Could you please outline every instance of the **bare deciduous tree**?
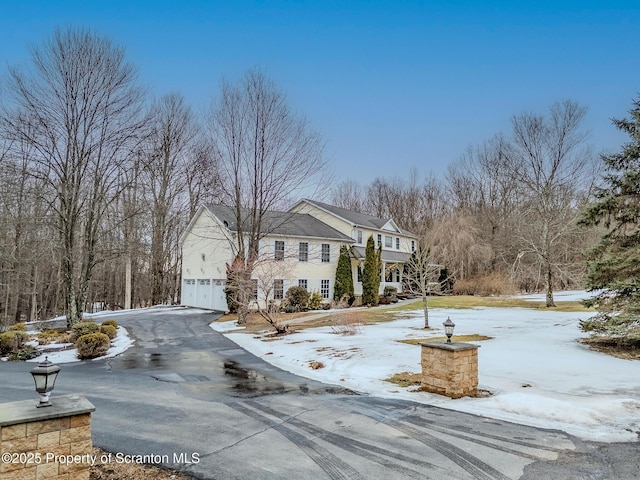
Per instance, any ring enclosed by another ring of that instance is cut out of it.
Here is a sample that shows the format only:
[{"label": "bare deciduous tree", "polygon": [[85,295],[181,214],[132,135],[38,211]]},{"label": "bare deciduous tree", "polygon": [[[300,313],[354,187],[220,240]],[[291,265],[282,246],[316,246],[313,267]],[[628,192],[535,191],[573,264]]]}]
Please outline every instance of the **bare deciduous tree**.
[{"label": "bare deciduous tree", "polygon": [[432,295],[434,289],[438,284],[441,268],[441,266],[434,263],[430,247],[425,246],[423,242],[419,242],[417,247],[408,260],[404,265],[404,280],[403,287],[413,294],[420,295],[422,300],[424,319],[424,328],[429,329],[428,296]]},{"label": "bare deciduous tree", "polygon": [[281,295],[276,295],[276,282],[290,279],[292,275],[292,266],[291,262],[284,261],[274,261],[271,259],[265,259],[256,263],[253,274],[255,280],[252,283],[252,288],[255,286],[258,292],[257,297],[253,303],[259,315],[270,325],[274,328],[277,334],[284,334],[289,333],[289,326],[283,322],[281,301],[283,297],[275,298]]},{"label": "bare deciduous tree", "polygon": [[337,184],[331,191],[331,204],[341,208],[363,213],[368,213],[367,201],[366,196],[366,191],[359,183],[354,180],[346,180]]},{"label": "bare deciduous tree", "polygon": [[176,233],[183,225],[183,219],[189,210],[189,198],[186,193],[191,166],[190,157],[197,134],[196,124],[190,109],[185,104],[181,95],[171,94],[160,99],[152,108],[151,117],[153,126],[147,140],[147,156],[143,170],[143,182],[150,197],[149,201],[151,228],[150,263],[151,273],[151,300],[152,304],[170,303],[175,297],[175,277],[172,282],[167,276],[172,273],[176,274],[179,260]]},{"label": "bare deciduous tree", "polygon": [[107,39],[85,30],[57,30],[43,46],[32,49],[32,69],[24,73],[16,68],[9,69],[7,96],[8,102],[2,110],[3,130],[15,141],[29,143],[33,151],[29,159],[31,173],[46,184],[44,196],[56,214],[67,320],[71,324],[81,320],[94,268],[99,261],[98,248],[101,220],[111,202],[119,194],[118,172],[123,169],[142,126],[141,107],[143,92],[137,85],[135,68],[125,61],[123,49],[114,45]]},{"label": "bare deciduous tree", "polygon": [[[367,192],[367,202],[372,208],[371,213],[380,218],[393,218],[397,224],[415,233],[427,227],[431,220],[431,214],[438,210],[434,208],[432,192],[425,191],[420,183],[419,175],[416,169],[412,169],[408,180],[399,178],[377,178],[370,185]],[[436,183],[427,179],[425,186],[433,187]]]},{"label": "bare deciduous tree", "polygon": [[512,147],[507,151],[505,169],[522,190],[525,204],[520,216],[521,222],[518,235],[521,240],[523,252],[531,252],[538,258],[545,284],[547,307],[554,306],[553,293],[555,275],[566,270],[561,252],[572,236],[576,234],[576,221],[580,199],[584,201],[593,181],[595,170],[595,158],[585,144],[588,134],[581,128],[587,109],[569,100],[551,105],[548,118],[530,113],[526,113],[512,117],[513,135]]},{"label": "bare deciduous tree", "polygon": [[[219,97],[212,105],[209,116],[209,126],[216,163],[216,175],[219,191],[219,202],[234,211],[237,228],[234,244],[236,258],[232,265],[237,271],[234,278],[250,278],[258,257],[260,240],[277,226],[264,221],[267,212],[282,207],[294,197],[304,192],[310,196],[322,186],[322,180],[327,178],[323,156],[323,144],[318,133],[312,130],[305,119],[293,113],[288,107],[285,94],[261,71],[251,70],[236,84],[223,82]],[[240,288],[237,292],[239,322],[244,322],[248,309],[250,292]]]}]

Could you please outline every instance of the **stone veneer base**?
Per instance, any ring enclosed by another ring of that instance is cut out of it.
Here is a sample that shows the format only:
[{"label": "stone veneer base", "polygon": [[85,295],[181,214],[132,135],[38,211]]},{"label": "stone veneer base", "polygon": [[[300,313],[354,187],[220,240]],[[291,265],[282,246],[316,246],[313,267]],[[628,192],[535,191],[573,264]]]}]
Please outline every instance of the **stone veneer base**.
[{"label": "stone veneer base", "polygon": [[479,346],[465,343],[424,342],[420,344],[422,349],[421,354],[422,377],[421,386],[422,390],[446,396],[452,398],[457,398],[476,395],[478,383],[478,357],[477,353]]},{"label": "stone veneer base", "polygon": [[[5,480],[89,480],[90,464],[81,457],[91,453],[92,446],[91,429],[91,413],[96,409],[86,398],[76,395],[67,396],[51,397],[51,407],[36,408],[37,400],[32,400],[0,404],[0,454],[2,458],[0,465],[0,479]],[[68,462],[59,460],[69,455],[78,456],[78,461]]]}]

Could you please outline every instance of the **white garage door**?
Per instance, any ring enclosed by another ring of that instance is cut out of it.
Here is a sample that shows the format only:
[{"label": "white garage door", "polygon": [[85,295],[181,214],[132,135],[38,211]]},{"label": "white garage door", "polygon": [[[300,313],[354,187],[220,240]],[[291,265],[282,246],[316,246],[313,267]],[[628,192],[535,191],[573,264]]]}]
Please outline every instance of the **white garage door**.
[{"label": "white garage door", "polygon": [[183,282],[182,294],[181,303],[187,306],[195,306],[196,285],[196,281],[193,279],[184,279]]},{"label": "white garage door", "polygon": [[186,279],[183,281],[182,304],[193,307],[223,311],[227,311],[226,297],[224,291],[225,280],[219,279]]},{"label": "white garage door", "polygon": [[228,310],[226,296],[224,292],[225,280],[217,279],[212,281],[212,299],[211,308],[215,310],[226,311]]},{"label": "white garage door", "polygon": [[196,306],[202,308],[212,308],[211,303],[211,279],[197,279],[196,302]]}]

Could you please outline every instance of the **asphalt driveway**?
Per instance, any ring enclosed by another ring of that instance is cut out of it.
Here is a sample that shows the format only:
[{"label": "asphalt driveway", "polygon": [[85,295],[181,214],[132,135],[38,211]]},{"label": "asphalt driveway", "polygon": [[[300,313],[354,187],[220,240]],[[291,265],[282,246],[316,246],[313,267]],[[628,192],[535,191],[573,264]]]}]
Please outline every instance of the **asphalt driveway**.
[{"label": "asphalt driveway", "polygon": [[[621,480],[638,478],[640,443],[602,444],[581,441],[565,433],[523,426],[409,402],[378,399],[296,376],[265,363],[208,327],[215,314],[171,309],[160,309],[147,313],[115,317],[136,340],[135,346],[114,359],[64,365],[53,394],[83,394],[97,407],[93,417],[93,444],[115,453],[150,456],[153,460],[203,479],[448,479],[591,479],[614,478]],[[0,366],[0,402],[35,398],[29,364],[2,362]]]}]

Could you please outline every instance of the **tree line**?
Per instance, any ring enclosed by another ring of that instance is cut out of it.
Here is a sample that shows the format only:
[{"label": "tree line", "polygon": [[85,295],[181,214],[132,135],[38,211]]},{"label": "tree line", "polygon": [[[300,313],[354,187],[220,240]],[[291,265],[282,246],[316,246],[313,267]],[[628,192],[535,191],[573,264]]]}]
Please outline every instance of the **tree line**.
[{"label": "tree line", "polygon": [[499,133],[479,145],[471,147],[455,162],[450,164],[444,178],[438,179],[430,174],[423,176],[415,168],[407,179],[379,177],[366,186],[351,180],[342,181],[332,192],[332,204],[382,217],[392,217],[400,226],[417,234],[432,263],[442,264],[455,277],[458,291],[469,293],[505,293],[511,290],[546,291],[547,306],[553,306],[553,289],[581,288],[584,280],[586,247],[596,241],[597,232],[584,230],[576,221],[589,200],[599,174],[599,161],[587,141],[589,136],[583,127],[586,108],[568,100],[552,104],[545,114],[526,112],[512,117],[510,134]]},{"label": "tree line", "polygon": [[[289,109],[285,94],[259,70],[250,70],[236,83],[224,81],[204,116],[196,115],[178,92],[154,100],[139,82],[135,66],[126,60],[124,49],[106,38],[84,29],[59,30],[33,51],[27,68],[10,67],[0,87],[0,318],[4,324],[66,313],[69,325],[79,321],[83,312],[96,306],[127,307],[180,302],[180,236],[199,205],[212,201],[230,208],[240,229],[230,270],[239,285],[249,278],[259,259],[259,240],[268,234],[268,211],[285,209],[291,201],[329,191],[323,140],[304,118]],[[553,289],[583,286],[588,247],[597,243],[602,227],[585,229],[577,223],[601,178],[601,165],[591,148],[583,124],[587,108],[568,100],[552,104],[546,113],[527,112],[512,116],[511,129],[467,150],[440,179],[414,168],[407,177],[381,177],[364,186],[353,179],[341,181],[320,199],[348,209],[394,219],[399,226],[418,235],[432,262],[446,267],[460,292],[491,288],[547,291],[547,305],[553,305]]]},{"label": "tree line", "polygon": [[135,67],[125,59],[124,49],[88,30],[57,30],[46,42],[32,50],[28,68],[9,68],[2,85],[2,104],[0,108],[0,209],[0,317],[4,323],[66,314],[69,325],[80,321],[83,312],[96,306],[125,307],[177,302],[180,294],[180,269],[179,234],[199,204],[213,197],[211,173],[213,159],[194,113],[179,93],[152,100],[139,82]]}]

